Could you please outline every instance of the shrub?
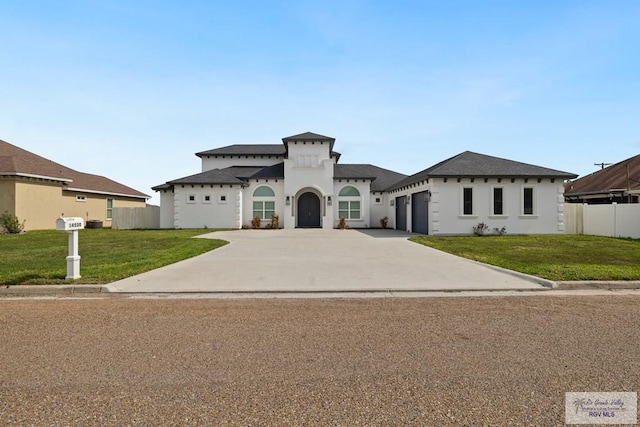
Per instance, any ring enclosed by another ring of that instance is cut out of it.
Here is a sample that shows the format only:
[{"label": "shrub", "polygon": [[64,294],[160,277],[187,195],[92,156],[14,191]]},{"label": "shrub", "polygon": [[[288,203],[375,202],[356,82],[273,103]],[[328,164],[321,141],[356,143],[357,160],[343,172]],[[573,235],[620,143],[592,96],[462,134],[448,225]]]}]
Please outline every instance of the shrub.
[{"label": "shrub", "polygon": [[388,222],[389,218],[386,216],[381,219],[380,220],[380,224],[383,229],[386,229],[388,226]]},{"label": "shrub", "polygon": [[489,227],[486,223],[482,222],[481,222],[474,226],[473,227],[473,231],[476,236],[481,236],[485,235],[485,233],[489,231]]},{"label": "shrub", "polygon": [[497,227],[493,229],[493,233],[501,236],[506,234],[506,226],[501,227],[503,228],[497,228]]},{"label": "shrub", "polygon": [[251,224],[253,229],[257,229],[260,228],[261,224],[261,218],[257,216],[256,216],[252,219]]},{"label": "shrub", "polygon": [[279,216],[277,215],[273,215],[271,219],[271,228],[276,229],[280,228],[279,227]]},{"label": "shrub", "polygon": [[506,225],[501,228],[496,227],[492,229],[486,224],[486,223],[482,222],[473,227],[473,231],[476,236],[483,236],[489,233],[490,229],[492,232],[492,234],[501,236],[505,234],[506,234]]},{"label": "shrub", "polygon": [[343,230],[347,228],[346,220],[343,216],[342,218],[340,218],[338,226],[339,229]]},{"label": "shrub", "polygon": [[21,233],[24,229],[25,219],[21,224],[19,220],[15,215],[6,212],[0,215],[0,233],[17,234]]}]

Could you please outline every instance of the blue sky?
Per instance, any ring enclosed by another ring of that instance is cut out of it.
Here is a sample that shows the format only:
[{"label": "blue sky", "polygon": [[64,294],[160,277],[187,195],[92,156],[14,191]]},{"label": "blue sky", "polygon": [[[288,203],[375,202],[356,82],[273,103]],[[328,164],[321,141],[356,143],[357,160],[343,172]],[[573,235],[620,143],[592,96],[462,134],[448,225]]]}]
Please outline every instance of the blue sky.
[{"label": "blue sky", "polygon": [[596,162],[616,162],[640,153],[640,1],[322,1],[57,1],[1,2],[0,49],[0,139],[78,170],[104,175],[158,198],[149,187],[201,171],[196,152],[236,143],[279,143],[283,137],[310,131],[334,137],[343,163],[370,163],[410,175],[465,150],[516,160],[584,175],[597,170]]}]

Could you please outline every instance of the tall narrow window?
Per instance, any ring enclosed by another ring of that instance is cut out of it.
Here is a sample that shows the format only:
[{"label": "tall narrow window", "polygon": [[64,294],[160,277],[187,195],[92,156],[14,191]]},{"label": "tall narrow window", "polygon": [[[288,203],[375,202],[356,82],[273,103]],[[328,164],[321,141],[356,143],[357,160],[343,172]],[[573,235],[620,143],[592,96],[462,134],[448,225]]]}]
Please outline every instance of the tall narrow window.
[{"label": "tall narrow window", "polygon": [[472,215],[473,213],[473,188],[470,188],[466,187],[468,188],[463,188],[463,215]]},{"label": "tall narrow window", "polygon": [[270,187],[262,186],[256,189],[253,194],[253,217],[257,217],[263,220],[270,220],[275,214],[275,193]]},{"label": "tall narrow window", "polygon": [[107,198],[106,201],[106,219],[112,219],[113,211],[113,199],[111,198]]},{"label": "tall narrow window", "polygon": [[525,187],[523,190],[523,215],[534,215],[534,189],[530,187]]},{"label": "tall narrow window", "polygon": [[497,187],[493,189],[493,215],[502,215],[504,214],[503,203],[503,188],[499,187]]},{"label": "tall narrow window", "polygon": [[346,186],[340,190],[339,194],[338,213],[340,218],[357,220],[361,218],[361,198],[360,193],[354,186]]}]

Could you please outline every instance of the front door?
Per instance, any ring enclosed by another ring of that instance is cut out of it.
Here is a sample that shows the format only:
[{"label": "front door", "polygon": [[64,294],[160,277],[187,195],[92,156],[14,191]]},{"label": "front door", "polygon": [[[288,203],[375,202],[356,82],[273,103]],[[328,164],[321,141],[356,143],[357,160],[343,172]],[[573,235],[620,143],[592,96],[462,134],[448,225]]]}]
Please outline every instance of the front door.
[{"label": "front door", "polygon": [[307,228],[320,227],[320,200],[318,196],[311,192],[307,192],[298,197],[298,227]]}]

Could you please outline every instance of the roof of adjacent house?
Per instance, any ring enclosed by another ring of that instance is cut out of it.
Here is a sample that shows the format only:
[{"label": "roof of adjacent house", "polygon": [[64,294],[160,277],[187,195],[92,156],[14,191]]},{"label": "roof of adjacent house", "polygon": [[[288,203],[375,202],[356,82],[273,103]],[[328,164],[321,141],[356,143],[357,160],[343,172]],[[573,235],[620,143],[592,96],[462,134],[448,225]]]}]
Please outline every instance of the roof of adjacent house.
[{"label": "roof of adjacent house", "polygon": [[47,159],[4,141],[0,139],[0,175],[36,177],[60,182],[64,185],[63,189],[84,192],[140,198],[150,198],[150,196],[105,177],[77,171]]},{"label": "roof of adjacent house", "polygon": [[606,193],[617,190],[640,190],[640,154],[585,176],[577,179],[566,185],[566,190],[565,195],[591,194]]},{"label": "roof of adjacent house", "polygon": [[406,178],[393,186],[390,190],[396,189],[434,177],[445,178],[470,177],[495,178],[511,178],[515,177],[538,178],[548,178],[569,179],[577,177],[576,174],[547,168],[469,151],[465,151]]},{"label": "roof of adjacent house", "polygon": [[371,179],[373,180],[370,186],[371,191],[383,191],[407,177],[406,175],[382,168],[369,164],[336,164],[334,167],[334,179]]}]

